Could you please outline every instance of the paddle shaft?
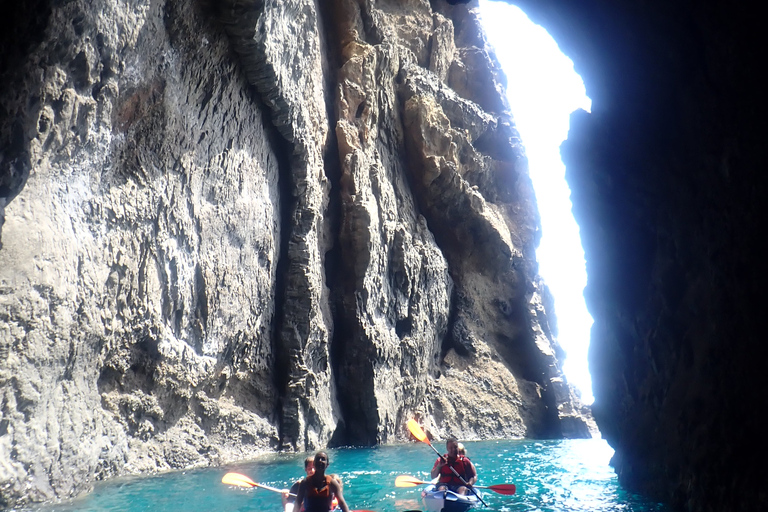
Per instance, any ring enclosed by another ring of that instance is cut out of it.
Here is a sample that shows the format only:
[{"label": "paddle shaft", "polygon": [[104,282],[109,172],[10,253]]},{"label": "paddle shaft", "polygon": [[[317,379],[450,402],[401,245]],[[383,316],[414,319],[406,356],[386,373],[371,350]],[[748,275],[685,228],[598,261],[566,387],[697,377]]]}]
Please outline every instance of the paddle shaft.
[{"label": "paddle shaft", "polygon": [[[395,483],[396,487],[412,487],[425,484],[436,484],[438,479],[435,479],[430,482],[424,481],[408,475],[401,475],[396,478]],[[514,484],[494,484],[496,485],[486,486],[473,485],[474,488],[481,489],[487,489],[499,494],[506,495],[515,495],[516,489]]]},{"label": "paddle shaft", "polygon": [[[464,478],[460,475],[458,473],[450,464],[448,466],[456,477],[460,479],[463,484],[476,496],[485,507],[489,506],[486,504],[475,490],[472,485],[468,484]],[[437,449],[429,442],[426,443],[434,450],[438,457],[442,458],[446,461],[446,465],[448,462],[443,455],[439,453]]]},{"label": "paddle shaft", "polygon": [[[235,485],[245,487],[245,486],[261,488],[267,490],[280,493],[285,492],[280,489],[262,484],[257,483],[245,475],[237,473],[227,473],[222,479],[222,483],[229,485]],[[296,496],[294,493],[288,493],[292,496]]]},{"label": "paddle shaft", "polygon": [[[275,492],[281,493],[284,492],[280,489],[257,483],[254,482],[254,486],[260,488],[268,490]],[[288,493],[291,495],[295,496],[295,494]]]},{"label": "paddle shaft", "polygon": [[[283,492],[283,490],[272,487],[254,482],[247,482],[254,487],[260,488],[271,491],[281,493]],[[288,493],[289,496],[296,496],[296,494],[292,493]]]}]

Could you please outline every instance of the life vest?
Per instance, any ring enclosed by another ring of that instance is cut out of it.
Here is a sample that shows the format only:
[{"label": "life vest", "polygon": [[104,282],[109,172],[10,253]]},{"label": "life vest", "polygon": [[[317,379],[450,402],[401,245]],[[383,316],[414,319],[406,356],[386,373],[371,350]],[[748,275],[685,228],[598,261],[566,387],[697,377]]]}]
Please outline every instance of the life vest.
[{"label": "life vest", "polygon": [[[463,482],[451,471],[450,467],[454,468],[457,474],[466,480],[467,474],[469,471],[470,465],[464,457],[460,456],[453,461],[445,464],[440,469],[439,483],[443,483],[451,485],[463,485]],[[448,459],[447,454],[444,458]]]},{"label": "life vest", "polygon": [[331,503],[334,496],[330,488],[330,484],[332,480],[332,476],[326,475],[324,477],[324,485],[318,488],[311,482],[311,478],[307,477],[307,488],[304,503],[304,508],[305,512],[328,512],[331,508]]}]

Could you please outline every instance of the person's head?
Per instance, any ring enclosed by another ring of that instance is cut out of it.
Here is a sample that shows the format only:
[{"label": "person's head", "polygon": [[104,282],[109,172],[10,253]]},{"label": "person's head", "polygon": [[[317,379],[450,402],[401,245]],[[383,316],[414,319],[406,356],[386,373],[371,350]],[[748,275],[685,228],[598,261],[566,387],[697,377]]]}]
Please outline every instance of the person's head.
[{"label": "person's head", "polygon": [[326,452],[322,451],[318,451],[315,455],[313,460],[314,468],[315,472],[324,475],[325,471],[330,464],[329,462],[329,458]]},{"label": "person's head", "polygon": [[446,447],[448,455],[454,457],[458,456],[458,442],[456,438],[451,437],[446,440]]},{"label": "person's head", "polygon": [[466,451],[465,447],[461,442],[457,443],[457,451],[458,455],[464,456],[466,455]]},{"label": "person's head", "polygon": [[304,461],[304,467],[306,475],[310,475],[314,473],[314,458],[312,457],[306,457]]}]

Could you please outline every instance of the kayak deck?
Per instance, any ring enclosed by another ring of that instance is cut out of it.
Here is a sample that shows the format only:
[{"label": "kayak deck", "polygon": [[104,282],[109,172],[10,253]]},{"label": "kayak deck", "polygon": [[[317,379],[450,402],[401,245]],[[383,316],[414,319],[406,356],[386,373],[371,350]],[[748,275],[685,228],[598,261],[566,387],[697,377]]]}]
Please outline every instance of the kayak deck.
[{"label": "kayak deck", "polygon": [[431,485],[422,490],[422,498],[425,506],[428,512],[464,512],[480,503],[478,498],[475,494],[463,495],[451,491],[437,490],[435,485]]}]

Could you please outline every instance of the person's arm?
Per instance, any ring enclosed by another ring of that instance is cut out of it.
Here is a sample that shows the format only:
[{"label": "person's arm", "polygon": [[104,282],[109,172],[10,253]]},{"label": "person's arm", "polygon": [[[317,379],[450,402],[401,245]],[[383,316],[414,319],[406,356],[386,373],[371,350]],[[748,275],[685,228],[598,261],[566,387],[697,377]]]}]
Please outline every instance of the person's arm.
[{"label": "person's arm", "polygon": [[336,497],[338,502],[338,506],[341,508],[342,512],[350,512],[349,508],[344,499],[342,494],[342,490],[340,485],[335,480],[331,479],[331,483],[329,485],[331,490]]},{"label": "person's arm", "polygon": [[302,509],[305,496],[306,492],[307,482],[307,478],[300,480],[298,488],[296,499],[294,503],[294,510],[297,512]]},{"label": "person's arm", "polygon": [[286,503],[294,503],[298,489],[301,480],[294,482],[294,483],[289,490],[283,489],[282,494],[283,504],[284,508]]},{"label": "person's arm", "polygon": [[281,489],[282,506],[284,510],[286,504],[288,503],[289,495],[289,490],[287,489]]},{"label": "person's arm", "polygon": [[438,477],[440,475],[440,471],[441,469],[446,463],[443,457],[439,457],[436,461],[431,471],[431,477],[434,478]]},{"label": "person's arm", "polygon": [[470,477],[465,480],[471,485],[474,485],[477,481],[478,478],[476,469],[474,465],[470,460],[465,458],[465,461],[469,463],[468,466],[469,468],[468,475]]}]

